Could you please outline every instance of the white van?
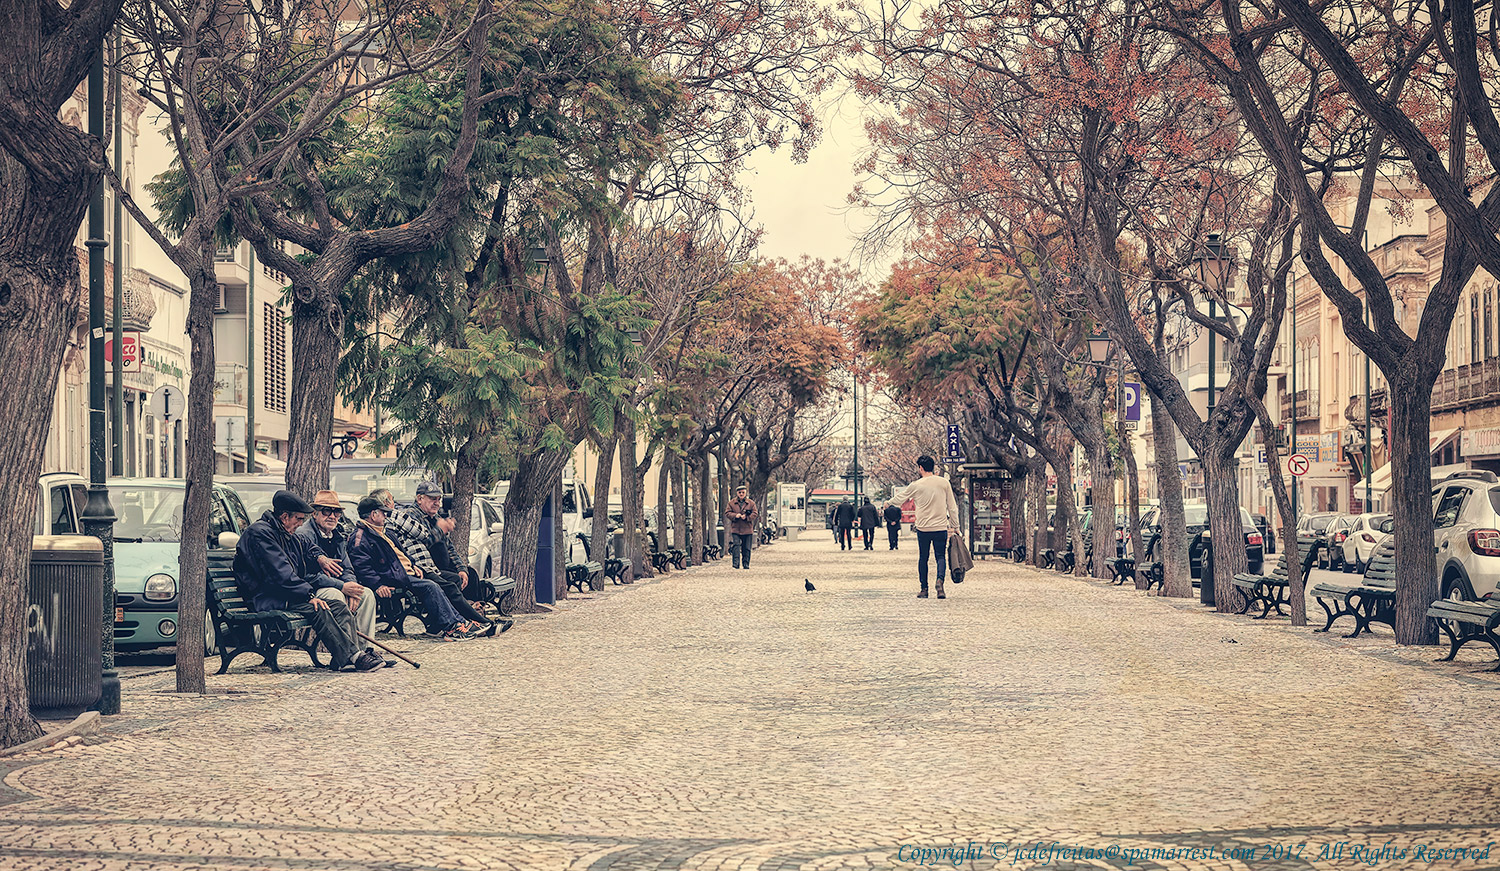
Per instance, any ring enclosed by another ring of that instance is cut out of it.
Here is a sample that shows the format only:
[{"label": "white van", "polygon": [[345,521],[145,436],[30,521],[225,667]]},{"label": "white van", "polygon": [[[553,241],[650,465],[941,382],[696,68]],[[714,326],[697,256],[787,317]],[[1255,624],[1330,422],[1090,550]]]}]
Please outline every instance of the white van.
[{"label": "white van", "polygon": [[[574,479],[565,477],[562,482],[562,503],[558,513],[563,531],[563,540],[568,544],[568,563],[583,562],[587,560],[586,550],[576,534],[581,532],[587,534],[591,531],[593,513],[590,494],[587,488]],[[510,480],[496,482],[491,491],[491,496],[503,503],[510,489]]]}]

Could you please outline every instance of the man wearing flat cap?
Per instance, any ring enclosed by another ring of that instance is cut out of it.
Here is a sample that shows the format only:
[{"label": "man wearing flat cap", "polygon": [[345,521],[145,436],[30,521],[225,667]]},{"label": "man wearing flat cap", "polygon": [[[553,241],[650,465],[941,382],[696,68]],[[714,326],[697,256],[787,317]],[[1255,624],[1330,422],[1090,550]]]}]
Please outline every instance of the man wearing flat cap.
[{"label": "man wearing flat cap", "polygon": [[313,512],[312,505],[288,490],[279,490],[273,495],[272,508],[246,529],[236,548],[234,571],[242,591],[248,594],[256,611],[290,611],[310,620],[318,638],[331,653],[331,667],[336,671],[352,665],[360,672],[382,667],[385,660],[366,651],[362,653],[350,642],[354,631],[351,614],[343,601],[329,601],[314,594],[317,588],[343,586],[322,572],[313,550],[295,532]]},{"label": "man wearing flat cap", "polygon": [[[387,530],[396,544],[422,572],[422,576],[438,584],[456,612],[471,624],[470,628],[486,636],[494,635],[498,626],[474,607],[480,586],[478,575],[460,559],[447,534],[439,514],[443,499],[443,489],[434,481],[422,481],[416,488],[414,504],[397,510],[387,518]],[[475,596],[472,600],[465,593]]]},{"label": "man wearing flat cap", "polygon": [[736,489],[736,495],[725,507],[725,516],[728,522],[731,541],[730,546],[733,567],[749,570],[752,542],[755,532],[755,523],[759,516],[757,504],[748,498],[748,486],[741,483]]}]

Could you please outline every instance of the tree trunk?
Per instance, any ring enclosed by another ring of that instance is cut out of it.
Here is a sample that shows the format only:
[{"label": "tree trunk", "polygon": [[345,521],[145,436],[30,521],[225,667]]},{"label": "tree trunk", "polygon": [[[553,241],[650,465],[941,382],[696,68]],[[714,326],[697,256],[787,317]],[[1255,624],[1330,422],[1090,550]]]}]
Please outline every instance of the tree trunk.
[{"label": "tree trunk", "polygon": [[[1301,556],[1296,534],[1296,521],[1282,471],[1280,452],[1273,439],[1263,444],[1267,454],[1268,473],[1281,524],[1280,534],[1283,540],[1282,555],[1288,570],[1291,619],[1293,626],[1307,626],[1304,578],[1300,570]],[[1255,413],[1261,432],[1267,436],[1275,432],[1275,427],[1263,402],[1258,396],[1248,395],[1247,399]]]},{"label": "tree trunk", "polygon": [[482,435],[471,435],[460,449],[456,457],[453,481],[453,495],[451,516],[455,523],[454,531],[449,537],[461,561],[467,560],[471,534],[471,521],[474,495],[477,488],[479,469],[482,463],[483,447],[489,444],[488,434]]},{"label": "tree trunk", "polygon": [[[590,530],[590,560],[603,563],[610,544],[610,531],[609,500],[614,460],[618,440],[612,433],[606,440],[600,452],[597,464],[593,498],[594,504]],[[601,572],[593,581],[593,589],[598,590],[603,588],[603,576]]]},{"label": "tree trunk", "polygon": [[1159,493],[1157,517],[1162,535],[1157,544],[1156,555],[1163,568],[1161,595],[1176,598],[1192,598],[1192,591],[1181,478],[1178,461],[1175,424],[1164,402],[1152,397],[1151,408],[1156,474]]},{"label": "tree trunk", "polygon": [[561,519],[561,507],[563,503],[563,495],[561,473],[572,453],[570,450],[552,481],[551,492],[555,518],[553,525],[553,584],[554,600],[559,601],[568,598],[568,587],[566,581],[566,568],[569,563],[572,541],[565,529]]},{"label": "tree trunk", "polygon": [[1026,509],[1027,499],[1027,488],[1030,484],[1030,471],[1029,466],[1023,466],[1018,470],[1018,474],[1013,478],[1010,493],[1011,535],[1011,547],[1026,540],[1028,513]]},{"label": "tree trunk", "polygon": [[[725,449],[721,448],[714,453],[718,478],[718,495],[717,506],[710,514],[708,526],[713,537],[709,542],[724,545],[728,542],[719,542],[717,527],[729,501],[730,475],[724,459]],[[752,536],[752,548],[759,546],[759,536]],[[727,537],[728,528],[726,525],[725,532]]]},{"label": "tree trunk", "polygon": [[328,486],[332,413],[337,393],[335,380],[342,340],[338,331],[342,316],[336,305],[325,307],[320,304],[296,302],[293,307],[292,329],[293,349],[291,388],[290,452],[286,472],[287,487],[307,499]]},{"label": "tree trunk", "polygon": [[675,461],[672,453],[664,448],[661,465],[658,471],[657,506],[656,520],[654,525],[657,538],[658,550],[662,553],[666,553],[670,547],[669,525],[675,535],[675,521],[669,521],[675,494],[675,486],[672,471]]},{"label": "tree trunk", "polygon": [[705,450],[699,456],[696,468],[697,478],[695,490],[697,498],[696,524],[698,533],[693,537],[693,563],[698,566],[705,563],[704,554],[712,524],[713,502],[710,465],[709,461],[711,454]]},{"label": "tree trunk", "polygon": [[[1140,496],[1138,468],[1133,447],[1133,437],[1127,429],[1121,444],[1126,474],[1127,523],[1131,557],[1143,564],[1141,556],[1143,545],[1140,530]],[[1143,572],[1137,572],[1135,584],[1137,589],[1145,589],[1148,581]]]},{"label": "tree trunk", "polygon": [[1057,520],[1054,524],[1054,548],[1060,556],[1066,549],[1066,545],[1071,542],[1075,560],[1074,575],[1085,576],[1087,569],[1083,555],[1083,545],[1076,504],[1074,500],[1072,466],[1074,440],[1070,431],[1059,429],[1057,461],[1053,468],[1057,478],[1057,495],[1056,510]]},{"label": "tree trunk", "polygon": [[[30,713],[26,674],[28,639],[29,583],[28,572],[38,489],[59,375],[70,330],[77,323],[81,305],[80,265],[71,234],[51,246],[27,241],[0,250],[0,370],[6,373],[7,385],[0,398],[0,504],[8,508],[0,514],[0,748],[40,738],[42,731]],[[18,166],[0,154],[0,179],[18,184],[3,195],[12,209],[25,201],[17,193],[25,188]],[[12,211],[9,216],[0,216],[0,225],[29,219]]]},{"label": "tree trunk", "polygon": [[1441,578],[1437,573],[1434,552],[1430,442],[1430,416],[1432,379],[1414,376],[1409,379],[1391,380],[1388,392],[1392,413],[1392,512],[1396,549],[1395,637],[1398,644],[1434,644],[1437,639],[1436,625],[1424,615],[1430,604],[1442,595]]},{"label": "tree trunk", "polygon": [[685,461],[682,457],[673,457],[672,464],[673,498],[675,514],[673,520],[673,546],[687,552],[688,509],[687,480]]},{"label": "tree trunk", "polygon": [[1112,577],[1110,566],[1115,557],[1115,522],[1116,514],[1114,489],[1115,461],[1107,438],[1100,437],[1092,447],[1090,461],[1092,481],[1093,509],[1092,535],[1093,543],[1092,572],[1094,577],[1104,579]]},{"label": "tree trunk", "polygon": [[1209,529],[1211,533],[1213,570],[1211,579],[1205,564],[1200,571],[1200,584],[1212,584],[1215,609],[1221,613],[1237,613],[1244,605],[1244,595],[1231,583],[1235,574],[1247,571],[1244,531],[1239,502],[1237,444],[1226,446],[1218,444],[1216,438],[1199,457],[1203,464]]},{"label": "tree trunk", "polygon": [[1033,566],[1041,567],[1041,553],[1046,547],[1046,529],[1048,522],[1048,515],[1046,503],[1047,473],[1048,464],[1042,456],[1038,455],[1031,460],[1032,471],[1028,475],[1029,490],[1032,506],[1031,512],[1034,525],[1031,531],[1030,551],[1030,561]]},{"label": "tree trunk", "polygon": [[191,369],[187,405],[186,484],[179,549],[178,626],[176,653],[176,686],[178,693],[205,693],[204,651],[208,532],[215,460],[214,391],[215,374],[214,311],[218,301],[218,286],[213,268],[213,240],[209,236],[198,246],[200,261],[189,273],[190,291],[187,330],[190,339]]},{"label": "tree trunk", "polygon": [[529,613],[538,612],[536,593],[536,567],[539,525],[545,501],[551,495],[572,452],[555,448],[535,451],[523,453],[518,457],[517,468],[505,501],[505,529],[499,574],[516,580],[516,611]]},{"label": "tree trunk", "polygon": [[624,552],[616,556],[626,562],[625,583],[631,583],[635,578],[650,576],[641,545],[642,537],[643,494],[642,475],[638,467],[635,423],[622,409],[616,412],[615,427],[620,458],[621,479],[622,525]]}]

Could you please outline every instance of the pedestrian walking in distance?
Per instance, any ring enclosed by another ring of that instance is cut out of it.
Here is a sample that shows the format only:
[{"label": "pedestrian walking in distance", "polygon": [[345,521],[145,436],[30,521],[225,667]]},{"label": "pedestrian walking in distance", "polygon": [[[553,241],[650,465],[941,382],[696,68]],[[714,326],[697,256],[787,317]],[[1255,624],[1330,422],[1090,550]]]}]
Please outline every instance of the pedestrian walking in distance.
[{"label": "pedestrian walking in distance", "polygon": [[855,523],[856,513],[854,507],[850,501],[846,499],[836,507],[834,518],[836,538],[840,545],[841,550],[848,550],[853,548],[851,531]]},{"label": "pedestrian walking in distance", "polygon": [[902,509],[893,502],[887,502],[884,511],[884,518],[887,526],[889,545],[889,551],[898,549],[900,527],[902,516]]},{"label": "pedestrian walking in distance", "polygon": [[748,498],[748,486],[742,483],[736,489],[736,496],[726,505],[725,514],[729,528],[731,540],[730,546],[733,568],[750,568],[751,547],[759,514],[757,505]]},{"label": "pedestrian walking in distance", "polygon": [[936,598],[945,599],[944,582],[946,566],[947,536],[950,530],[957,534],[960,514],[948,479],[935,475],[935,459],[924,454],[916,460],[921,477],[893,495],[892,501],[900,504],[911,498],[915,506],[914,524],[919,548],[918,575],[920,587],[917,598],[928,598],[928,555],[932,551],[936,562]]},{"label": "pedestrian walking in distance", "polygon": [[863,502],[858,511],[858,517],[862,538],[864,550],[873,550],[873,542],[874,532],[880,523],[880,515],[878,511],[873,505],[869,497],[865,497]]}]

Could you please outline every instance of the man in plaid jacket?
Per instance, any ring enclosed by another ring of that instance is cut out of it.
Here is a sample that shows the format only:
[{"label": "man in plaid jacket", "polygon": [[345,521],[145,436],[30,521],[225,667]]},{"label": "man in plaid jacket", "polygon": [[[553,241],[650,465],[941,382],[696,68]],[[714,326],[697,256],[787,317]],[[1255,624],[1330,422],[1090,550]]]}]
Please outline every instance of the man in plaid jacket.
[{"label": "man in plaid jacket", "polygon": [[410,560],[422,570],[423,576],[435,581],[458,613],[466,619],[485,625],[484,635],[493,635],[496,625],[477,610],[464,594],[464,587],[478,584],[478,579],[458,560],[456,552],[443,530],[439,529],[437,515],[442,503],[442,490],[434,481],[424,481],[417,487],[415,504],[395,511],[387,520],[387,530]]}]

